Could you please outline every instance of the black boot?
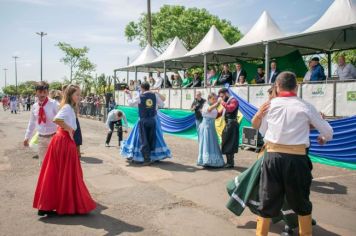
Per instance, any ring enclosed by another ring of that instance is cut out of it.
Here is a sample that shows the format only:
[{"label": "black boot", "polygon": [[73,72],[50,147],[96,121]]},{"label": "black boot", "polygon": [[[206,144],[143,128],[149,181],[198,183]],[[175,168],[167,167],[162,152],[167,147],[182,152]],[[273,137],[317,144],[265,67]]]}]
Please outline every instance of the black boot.
[{"label": "black boot", "polygon": [[234,157],[233,153],[232,155],[230,154],[228,154],[226,155],[227,161],[224,167],[227,168],[234,168]]},{"label": "black boot", "polygon": [[54,211],[50,211],[38,210],[38,216],[46,216],[44,215],[51,216],[56,215],[56,212]]},{"label": "black boot", "polygon": [[151,163],[150,155],[148,154],[144,154],[144,161],[143,165],[150,165]]}]

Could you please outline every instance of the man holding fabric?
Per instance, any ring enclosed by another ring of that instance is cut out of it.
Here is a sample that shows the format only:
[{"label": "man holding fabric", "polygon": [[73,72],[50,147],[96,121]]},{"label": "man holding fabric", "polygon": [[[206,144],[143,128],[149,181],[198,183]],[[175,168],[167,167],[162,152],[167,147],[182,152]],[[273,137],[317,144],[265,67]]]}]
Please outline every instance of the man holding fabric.
[{"label": "man holding fabric", "polygon": [[49,85],[45,82],[38,82],[35,88],[36,92],[37,99],[38,98],[37,102],[33,105],[33,109],[31,111],[30,119],[28,125],[25,135],[24,146],[29,146],[29,142],[35,130],[36,129],[39,134],[38,141],[38,153],[40,166],[47,151],[48,146],[52,136],[56,133],[57,127],[53,120],[57,113],[59,109],[58,103],[54,100],[48,98],[48,91]]},{"label": "man holding fabric", "polygon": [[333,131],[331,127],[319,114],[315,107],[297,97],[297,83],[295,74],[290,72],[283,72],[277,77],[276,84],[278,97],[271,100],[270,107],[265,113],[261,113],[256,119],[262,119],[259,131],[264,137],[267,150],[267,158],[264,158],[261,173],[259,198],[260,202],[259,209],[260,215],[257,220],[256,235],[267,235],[269,230],[270,218],[278,216],[282,207],[285,198],[292,209],[298,216],[299,228],[299,236],[312,235],[312,204],[309,199],[311,182],[312,181],[311,168],[306,151],[310,143],[309,139],[310,125],[314,126],[320,133],[318,140],[319,144],[323,144],[332,139]]},{"label": "man holding fabric", "polygon": [[222,133],[222,141],[221,145],[222,153],[226,155],[227,162],[226,163],[225,168],[234,168],[234,154],[238,152],[239,142],[239,125],[237,121],[237,117],[239,105],[238,101],[234,97],[230,95],[227,88],[223,88],[219,90],[219,98],[218,102],[222,105],[224,109],[220,113],[219,115],[223,115],[225,119],[225,126]]}]

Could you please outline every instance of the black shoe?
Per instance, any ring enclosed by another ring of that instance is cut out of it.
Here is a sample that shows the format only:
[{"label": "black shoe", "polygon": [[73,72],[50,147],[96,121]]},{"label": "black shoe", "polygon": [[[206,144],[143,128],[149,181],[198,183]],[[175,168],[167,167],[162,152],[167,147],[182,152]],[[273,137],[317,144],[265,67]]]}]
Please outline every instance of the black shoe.
[{"label": "black shoe", "polygon": [[105,143],[105,147],[109,147],[111,146],[107,143]]},{"label": "black shoe", "polygon": [[293,233],[293,229],[292,229],[287,225],[285,225],[283,232],[279,235],[284,236],[292,236],[294,232]]},{"label": "black shoe", "polygon": [[54,211],[50,211],[38,210],[38,216],[46,216],[44,215],[51,216],[56,215],[56,212]]},{"label": "black shoe", "polygon": [[229,163],[228,163],[224,165],[224,168],[228,168],[229,169],[234,168],[234,165]]}]

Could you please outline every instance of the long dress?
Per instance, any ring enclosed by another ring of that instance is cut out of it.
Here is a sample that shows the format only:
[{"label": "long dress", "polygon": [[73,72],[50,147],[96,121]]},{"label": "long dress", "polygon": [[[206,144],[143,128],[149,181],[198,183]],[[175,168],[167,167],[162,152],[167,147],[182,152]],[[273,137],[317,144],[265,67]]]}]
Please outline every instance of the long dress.
[{"label": "long dress", "polygon": [[[33,203],[33,207],[45,211],[55,211],[59,214],[86,214],[95,209],[96,204],[91,197],[83,179],[83,174],[75,143],[70,137],[68,132],[59,127],[56,134],[52,138],[43,162],[38,180]],[[74,129],[76,129],[76,118],[73,108],[69,105],[65,105],[58,113],[55,118],[55,120],[62,120]]]},{"label": "long dress", "polygon": [[[121,148],[120,153],[123,158],[130,159],[137,162],[144,162],[143,156],[140,150],[139,127],[139,122],[137,122],[133,128],[127,140],[124,140]],[[150,157],[151,161],[157,161],[172,157],[171,152],[164,140],[159,117],[157,115],[155,119],[156,121],[156,136],[155,149],[151,152]]]},{"label": "long dress", "polygon": [[216,109],[215,109],[210,112],[208,111],[209,105],[206,103],[203,107],[202,112],[203,118],[202,122],[199,127],[199,153],[197,163],[197,165],[207,167],[224,167],[224,160],[219,145],[217,133],[215,127],[215,120],[218,113]]}]

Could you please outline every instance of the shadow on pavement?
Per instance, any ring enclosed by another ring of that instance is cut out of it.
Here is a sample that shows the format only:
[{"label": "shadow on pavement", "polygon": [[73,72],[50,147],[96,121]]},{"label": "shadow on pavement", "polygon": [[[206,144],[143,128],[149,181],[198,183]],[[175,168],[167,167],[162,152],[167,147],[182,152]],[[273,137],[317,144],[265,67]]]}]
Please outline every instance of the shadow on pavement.
[{"label": "shadow on pavement", "polygon": [[311,191],[312,191],[325,194],[347,194],[347,187],[338,183],[334,182],[328,182],[312,181]]},{"label": "shadow on pavement", "polygon": [[161,162],[156,162],[151,165],[150,166],[150,167],[163,169],[164,170],[178,172],[194,172],[200,170],[196,166],[186,165],[169,161],[159,161]]},{"label": "shadow on pavement", "polygon": [[106,231],[106,236],[111,236],[118,235],[122,233],[131,232],[140,232],[144,230],[144,228],[139,226],[132,225],[120,220],[107,215],[100,213],[104,210],[108,208],[104,206],[97,203],[97,208],[91,213],[87,215],[63,216],[57,216],[45,217],[38,219],[46,224],[67,225],[81,225],[89,228],[98,229],[102,229]]},{"label": "shadow on pavement", "polygon": [[[313,235],[332,236],[340,236],[339,234],[329,231],[318,225],[314,225],[316,226],[313,226]],[[281,234],[284,228],[284,224],[281,222],[275,224],[271,224],[270,228],[270,232],[273,233],[277,234]],[[237,228],[242,229],[256,229],[256,221],[250,221],[243,225],[237,226]],[[294,235],[298,235],[298,228],[297,228],[295,229],[294,230]]]},{"label": "shadow on pavement", "polygon": [[103,162],[103,160],[97,158],[91,157],[87,157],[83,156],[79,159],[82,161],[89,164],[102,164]]}]

